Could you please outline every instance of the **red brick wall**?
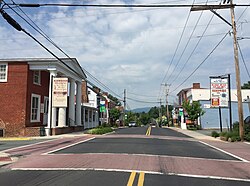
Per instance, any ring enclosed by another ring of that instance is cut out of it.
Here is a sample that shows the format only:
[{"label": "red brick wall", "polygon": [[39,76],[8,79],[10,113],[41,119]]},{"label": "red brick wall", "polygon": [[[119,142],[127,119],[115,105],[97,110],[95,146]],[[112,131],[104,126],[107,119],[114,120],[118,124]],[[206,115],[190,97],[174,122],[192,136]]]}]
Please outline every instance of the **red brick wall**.
[{"label": "red brick wall", "polygon": [[24,131],[26,115],[25,113],[26,111],[27,84],[27,79],[28,65],[25,63],[15,63],[8,63],[8,73],[7,82],[4,83],[0,82],[0,106],[1,110],[0,115],[0,128],[5,128],[5,136],[18,136],[23,135]]},{"label": "red brick wall", "polygon": [[31,96],[32,94],[36,94],[41,96],[41,103],[44,103],[44,96],[48,97],[49,95],[49,72],[43,71],[41,71],[41,85],[37,85],[33,83],[33,71],[29,70],[28,73],[28,77],[27,96],[27,101],[26,114],[27,112],[26,121],[26,126],[28,127],[32,127],[43,126],[43,114],[40,115],[40,122],[30,122],[31,112]]},{"label": "red brick wall", "polygon": [[7,82],[0,82],[0,128],[4,128],[4,136],[21,136],[34,135],[39,133],[37,129],[28,130],[26,127],[36,127],[43,126],[43,113],[40,117],[42,122],[32,123],[30,122],[31,104],[31,93],[37,94],[41,96],[41,103],[44,103],[44,96],[48,97],[49,93],[49,73],[45,71],[41,71],[41,85],[37,85],[33,84],[33,71],[29,71],[29,65],[24,62],[12,62],[8,64],[8,75]]}]

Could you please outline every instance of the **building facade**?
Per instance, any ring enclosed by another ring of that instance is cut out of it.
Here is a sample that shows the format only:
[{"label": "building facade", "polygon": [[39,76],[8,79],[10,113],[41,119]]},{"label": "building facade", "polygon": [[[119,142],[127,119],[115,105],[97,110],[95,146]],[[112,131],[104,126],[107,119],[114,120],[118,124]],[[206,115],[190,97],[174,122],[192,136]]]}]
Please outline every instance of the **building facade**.
[{"label": "building facade", "polygon": [[[210,93],[211,95],[210,89],[205,88],[201,88],[199,83],[194,83],[192,87],[190,88],[184,89],[180,91],[177,95],[179,99],[179,107],[181,108],[182,103],[184,100],[195,101],[199,101],[205,112],[205,114],[198,120],[202,128],[219,128],[219,119],[218,108],[211,108],[210,105]],[[232,114],[232,118],[233,122],[238,121],[238,108],[237,101],[238,103],[237,96],[237,90],[235,89],[231,89],[231,96]],[[248,89],[243,89],[241,90],[242,96],[243,110],[244,118],[250,115],[250,109],[248,101],[250,96],[250,90]],[[230,124],[229,123],[229,112],[228,108],[222,108],[222,116],[223,128],[228,128]]]},{"label": "building facade", "polygon": [[[64,63],[55,59],[38,58],[36,59],[4,59],[0,60],[0,129],[2,136],[6,137],[11,136],[30,136],[53,135],[75,131],[82,130],[83,126],[81,116],[82,82],[86,77],[79,64],[75,58],[71,59],[61,59]],[[53,107],[52,101],[53,103],[56,94],[53,91],[53,79],[59,77],[68,79],[68,89],[66,93],[66,99],[67,105],[60,107]]]}]

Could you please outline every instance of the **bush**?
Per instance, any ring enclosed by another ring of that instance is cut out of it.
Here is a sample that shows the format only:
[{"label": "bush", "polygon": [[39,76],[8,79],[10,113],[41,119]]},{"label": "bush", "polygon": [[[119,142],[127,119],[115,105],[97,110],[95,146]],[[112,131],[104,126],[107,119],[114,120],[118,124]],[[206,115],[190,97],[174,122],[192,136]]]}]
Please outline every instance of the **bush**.
[{"label": "bush", "polygon": [[218,137],[219,137],[219,133],[215,131],[212,131],[211,136],[215,138]]},{"label": "bush", "polygon": [[89,134],[103,134],[111,132],[113,132],[113,129],[110,127],[99,127],[97,128],[91,129],[86,132]]},{"label": "bush", "polygon": [[250,133],[249,133],[245,135],[244,138],[246,141],[250,141]]},{"label": "bush", "polygon": [[233,132],[228,132],[227,134],[227,138],[232,142],[236,141],[240,141],[241,140],[239,135],[238,131],[231,131]]}]

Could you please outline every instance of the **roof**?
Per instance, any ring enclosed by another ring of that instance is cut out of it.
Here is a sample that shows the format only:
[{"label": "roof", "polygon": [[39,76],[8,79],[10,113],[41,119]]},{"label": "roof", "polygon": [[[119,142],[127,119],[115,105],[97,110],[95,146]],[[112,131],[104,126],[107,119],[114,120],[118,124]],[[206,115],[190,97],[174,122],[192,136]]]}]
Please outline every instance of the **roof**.
[{"label": "roof", "polygon": [[86,79],[87,77],[85,73],[83,72],[82,68],[76,58],[59,58],[65,63],[63,63],[55,58],[10,58],[6,59],[0,59],[0,62],[5,62],[9,63],[14,62],[22,62],[27,63],[30,65],[32,65],[33,69],[39,68],[37,69],[45,70],[42,68],[46,68],[47,70],[50,68],[54,68],[58,67],[59,69],[63,69],[62,68],[69,72],[70,72],[76,75],[82,79]]}]

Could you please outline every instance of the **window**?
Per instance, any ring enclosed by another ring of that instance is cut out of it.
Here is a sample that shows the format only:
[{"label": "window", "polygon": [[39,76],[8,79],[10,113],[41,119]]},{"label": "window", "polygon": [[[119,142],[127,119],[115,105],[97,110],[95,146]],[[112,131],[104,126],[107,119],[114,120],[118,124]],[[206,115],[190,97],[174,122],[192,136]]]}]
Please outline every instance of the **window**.
[{"label": "window", "polygon": [[33,83],[39,85],[41,84],[41,75],[40,71],[33,71]]},{"label": "window", "polygon": [[0,64],[0,82],[7,82],[7,77],[8,65],[6,64]]},{"label": "window", "polygon": [[93,112],[93,122],[95,122],[95,116],[96,118],[95,112]]},{"label": "window", "polygon": [[85,107],[85,122],[88,122],[88,111]]},{"label": "window", "polygon": [[40,122],[40,95],[32,94],[31,99],[31,122]]}]

